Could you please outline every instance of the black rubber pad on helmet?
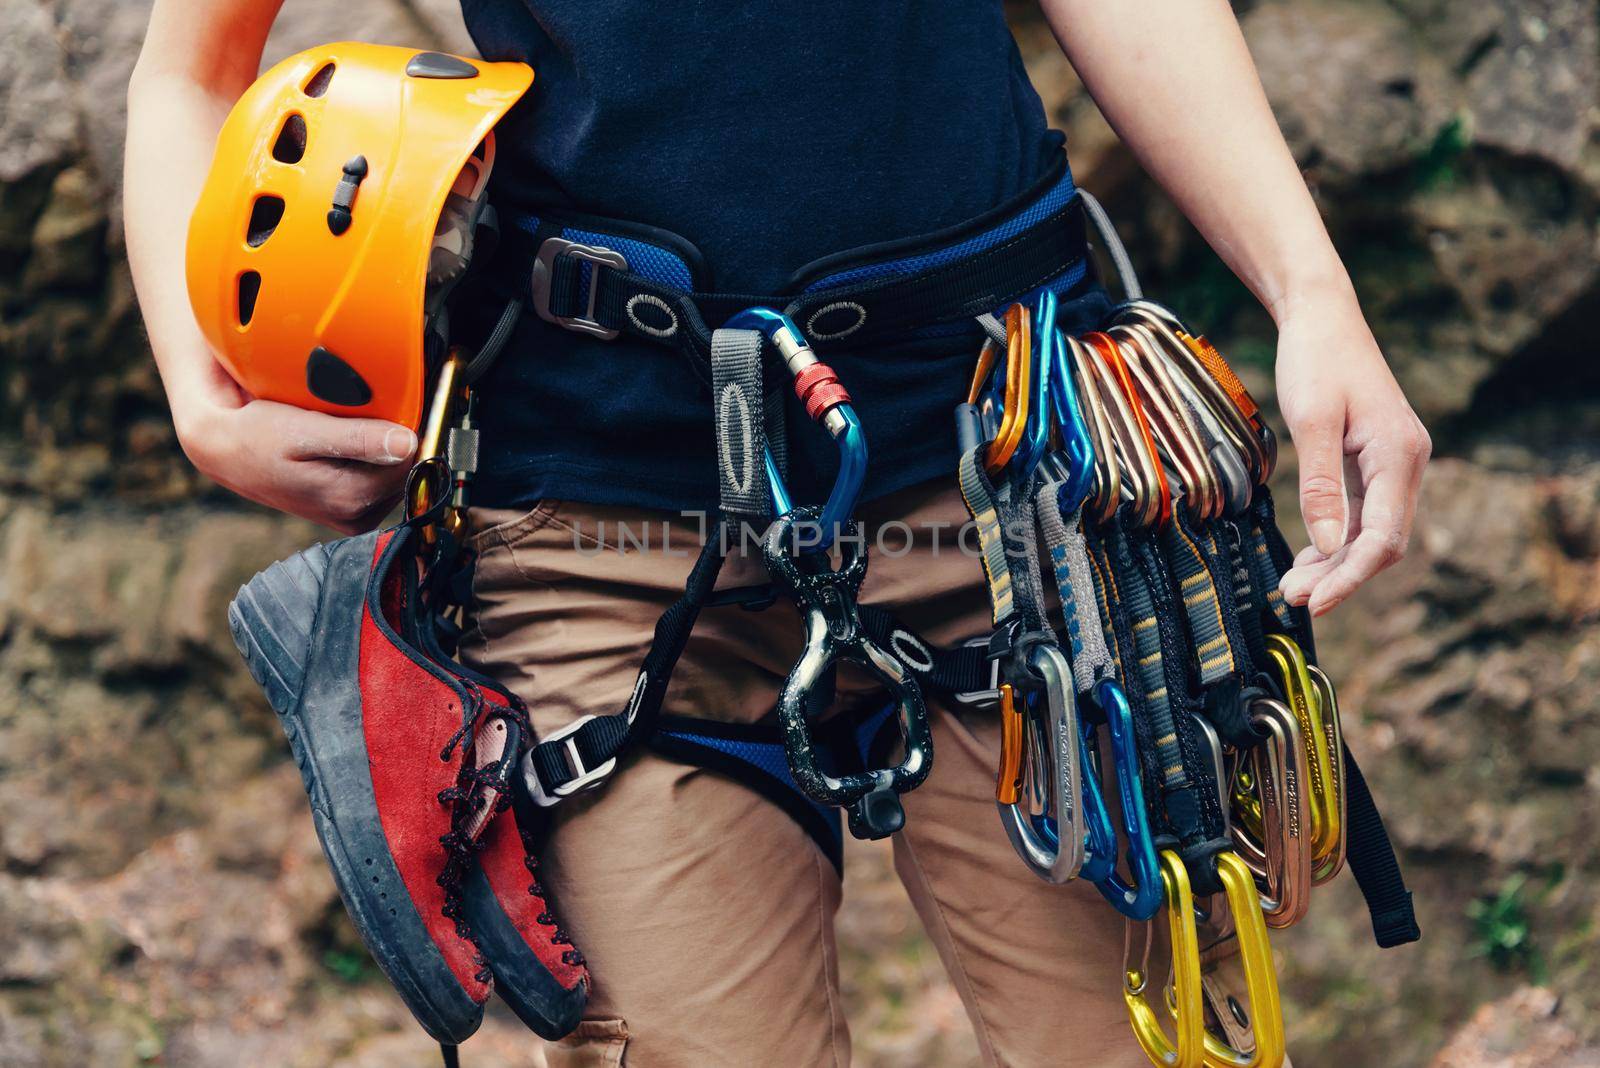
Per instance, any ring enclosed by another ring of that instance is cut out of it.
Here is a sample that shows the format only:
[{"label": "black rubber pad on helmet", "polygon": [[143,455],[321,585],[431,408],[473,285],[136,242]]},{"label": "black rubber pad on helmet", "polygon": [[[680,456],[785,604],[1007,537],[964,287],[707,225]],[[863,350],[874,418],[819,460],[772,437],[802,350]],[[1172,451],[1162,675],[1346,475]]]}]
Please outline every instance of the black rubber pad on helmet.
[{"label": "black rubber pad on helmet", "polygon": [[311,351],[306,364],[306,380],[308,391],[318,398],[332,404],[353,407],[364,405],[372,400],[372,390],[361,375],[341,358],[319,345]]},{"label": "black rubber pad on helmet", "polygon": [[407,63],[406,74],[411,77],[437,79],[466,79],[476,77],[479,73],[477,68],[466,61],[455,56],[436,52],[420,52]]}]

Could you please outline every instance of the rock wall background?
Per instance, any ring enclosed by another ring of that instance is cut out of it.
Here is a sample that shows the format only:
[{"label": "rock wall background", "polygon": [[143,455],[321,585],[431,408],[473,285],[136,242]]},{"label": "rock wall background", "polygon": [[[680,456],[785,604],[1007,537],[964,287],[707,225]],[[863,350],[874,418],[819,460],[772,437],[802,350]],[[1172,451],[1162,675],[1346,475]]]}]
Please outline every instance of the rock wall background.
[{"label": "rock wall background", "polygon": [[[1272,99],[1397,370],[1436,437],[1437,452],[1410,560],[1320,627],[1354,741],[1407,862],[1427,937],[1421,946],[1381,954],[1372,947],[1350,880],[1323,894],[1306,925],[1275,940],[1289,996],[1290,1043],[1298,1066],[1586,1066],[1600,1064],[1599,917],[1600,726],[1593,714],[1600,673],[1600,109],[1600,11],[1595,0],[1242,0],[1236,3]],[[0,6],[0,489],[0,969],[0,1063],[9,1067],[426,1064],[427,1046],[373,972],[342,918],[272,716],[238,665],[219,623],[227,596],[252,571],[314,538],[311,528],[243,505],[190,472],[177,449],[137,321],[116,221],[123,90],[148,13],[138,0],[8,0]],[[1264,382],[1272,347],[1267,321],[1105,128],[1031,8],[1014,7],[1017,34],[1085,185],[1101,195],[1125,229],[1150,289],[1198,323]],[[852,856],[845,966],[861,1064],[880,1066],[973,1064],[965,1018],[875,848]],[[469,49],[451,0],[288,0],[270,57],[341,36]],[[472,1054],[538,1063],[518,1025],[496,1017],[474,1041]]]}]

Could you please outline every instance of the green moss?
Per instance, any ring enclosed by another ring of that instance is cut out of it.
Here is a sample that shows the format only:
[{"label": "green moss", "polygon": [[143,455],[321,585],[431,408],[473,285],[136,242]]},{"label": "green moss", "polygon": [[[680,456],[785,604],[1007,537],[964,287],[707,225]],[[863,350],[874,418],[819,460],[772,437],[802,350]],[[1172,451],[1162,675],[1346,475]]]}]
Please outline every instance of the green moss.
[{"label": "green moss", "polygon": [[340,980],[349,984],[358,984],[377,979],[377,971],[369,955],[364,951],[340,949],[331,949],[324,953],[322,959],[323,965]]},{"label": "green moss", "polygon": [[1159,299],[1177,312],[1192,328],[1211,335],[1221,334],[1232,325],[1234,317],[1255,302],[1249,291],[1218,258],[1208,254],[1198,258],[1198,263],[1176,271],[1171,279],[1161,282],[1159,290],[1152,289]]},{"label": "green moss", "polygon": [[1411,178],[1414,188],[1426,191],[1453,188],[1461,178],[1460,161],[1472,143],[1468,117],[1464,114],[1458,114],[1443,125],[1437,132],[1432,142],[1422,153],[1412,168]]},{"label": "green moss", "polygon": [[1538,898],[1546,896],[1554,884],[1549,882],[1542,890],[1530,890],[1528,874],[1519,872],[1508,877],[1495,893],[1481,897],[1468,904],[1467,915],[1472,924],[1473,935],[1468,950],[1469,956],[1487,959],[1494,968],[1502,973],[1523,972],[1537,982],[1543,982],[1548,970],[1544,956],[1534,942],[1532,909]]}]

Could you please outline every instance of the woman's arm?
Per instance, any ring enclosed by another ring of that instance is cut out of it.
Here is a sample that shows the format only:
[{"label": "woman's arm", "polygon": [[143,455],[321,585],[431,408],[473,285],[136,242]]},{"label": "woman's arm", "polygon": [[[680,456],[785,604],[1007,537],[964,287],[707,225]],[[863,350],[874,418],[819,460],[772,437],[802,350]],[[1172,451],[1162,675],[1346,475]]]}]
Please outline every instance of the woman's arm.
[{"label": "woman's arm", "polygon": [[1278,401],[1299,453],[1301,511],[1314,545],[1303,552],[1281,586],[1286,598],[1321,615],[1402,556],[1409,539],[1422,473],[1432,447],[1427,434],[1397,385],[1366,323],[1351,284],[1272,114],[1231,8],[1222,0],[1040,0],[1055,36],[1112,127],[1273,317],[1280,332],[1277,362]]},{"label": "woman's arm", "polygon": [[144,45],[130,82],[124,181],[126,241],[134,282],[177,432],[186,453],[201,471],[243,496],[352,533],[380,521],[399,492],[416,438],[409,429],[378,420],[341,418],[248,398],[217,362],[193,317],[185,282],[185,248],[189,217],[208,172],[217,134],[232,104],[256,77],[265,40],[283,0],[156,0]]}]

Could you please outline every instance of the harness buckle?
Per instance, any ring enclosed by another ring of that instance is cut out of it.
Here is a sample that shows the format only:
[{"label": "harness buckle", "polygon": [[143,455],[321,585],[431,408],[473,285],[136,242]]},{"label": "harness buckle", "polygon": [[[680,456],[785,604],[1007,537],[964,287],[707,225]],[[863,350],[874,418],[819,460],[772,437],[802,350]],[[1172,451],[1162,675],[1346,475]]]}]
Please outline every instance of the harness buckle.
[{"label": "harness buckle", "polygon": [[540,808],[549,808],[574,795],[597,787],[609,777],[616,768],[617,760],[614,756],[592,769],[585,767],[574,736],[583,726],[597,717],[591,713],[580,718],[544,738],[540,745],[559,744],[573,777],[550,789],[546,789],[533,760],[533,748],[529,749],[522,758],[521,767],[524,784],[528,797]]},{"label": "harness buckle", "polygon": [[[1001,667],[999,659],[988,659],[990,679],[988,688],[951,694],[947,698],[957,704],[967,708],[980,709],[997,707],[1001,700]],[[981,647],[987,649],[991,640],[989,635],[980,635],[962,643],[961,648]]]},{"label": "harness buckle", "polygon": [[[596,318],[600,271],[604,267],[626,272],[630,266],[623,255],[611,249],[585,245],[552,236],[542,243],[535,259],[530,284],[533,307],[540,318],[572,331],[610,340],[619,336],[620,330],[604,327]],[[567,255],[592,264],[584,316],[564,316],[556,314],[551,307],[554,266],[556,257]]]}]

